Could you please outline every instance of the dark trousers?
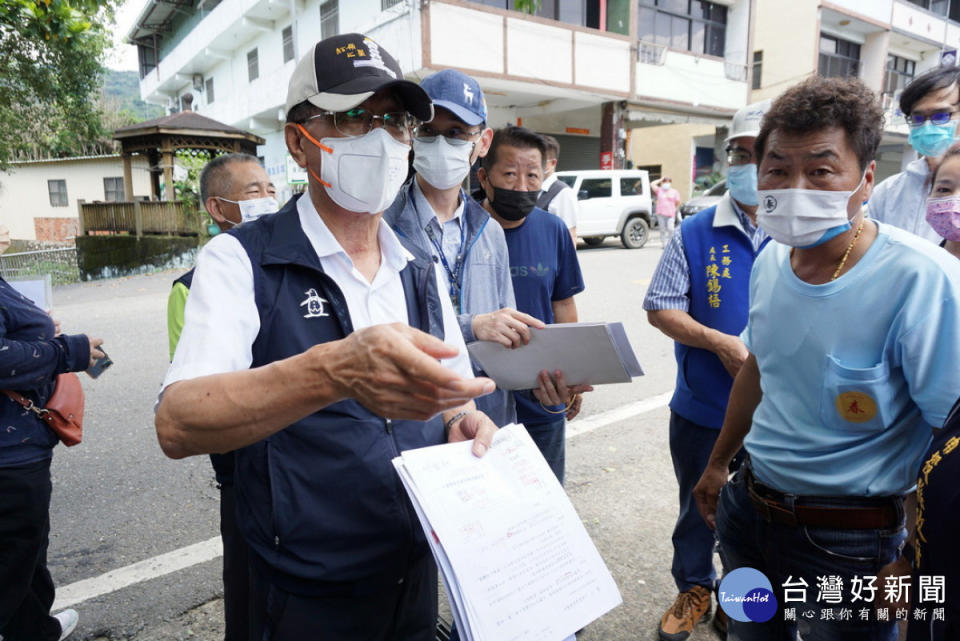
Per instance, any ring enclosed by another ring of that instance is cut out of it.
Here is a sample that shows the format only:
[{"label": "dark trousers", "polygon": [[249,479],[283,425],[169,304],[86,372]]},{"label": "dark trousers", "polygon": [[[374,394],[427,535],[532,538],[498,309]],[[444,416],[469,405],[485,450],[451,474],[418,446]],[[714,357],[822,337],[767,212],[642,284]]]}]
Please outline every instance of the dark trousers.
[{"label": "dark trousers", "polygon": [[557,420],[547,423],[528,425],[524,424],[530,436],[543,455],[551,469],[562,485],[564,483],[565,471],[565,431],[566,419],[561,415]]},{"label": "dark trousers", "polygon": [[248,547],[239,531],[236,516],[235,491],[233,483],[224,483],[220,485],[221,495],[221,519],[220,528],[223,545],[223,569],[225,628],[224,641],[247,641],[248,637],[249,586],[248,555]]},{"label": "dark trousers", "polygon": [[53,581],[46,565],[49,530],[49,510],[51,493],[50,458],[44,461],[16,467],[0,467],[0,634],[4,641],[57,641],[61,632],[60,623],[50,615],[55,593]]},{"label": "dark trousers", "polygon": [[672,574],[679,591],[685,592],[699,585],[712,590],[716,579],[713,561],[715,542],[714,534],[708,527],[700,514],[692,493],[705,468],[720,431],[696,424],[671,411],[669,434],[670,449],[675,474],[679,487],[679,513],[672,536],[674,552],[672,567]]},{"label": "dark trousers", "polygon": [[[763,573],[771,582],[778,607],[776,614],[766,622],[740,622],[731,617],[728,623],[728,640],[733,641],[795,641],[799,632],[803,641],[896,641],[898,635],[893,611],[889,612],[890,621],[877,621],[875,613],[869,613],[866,622],[860,618],[860,609],[872,606],[862,598],[857,599],[852,588],[854,578],[858,577],[867,584],[881,568],[896,558],[898,547],[905,537],[902,506],[898,507],[900,524],[890,528],[845,530],[807,526],[793,526],[765,520],[749,497],[745,463],[733,478],[722,488],[717,505],[716,525],[724,571],[728,573],[737,568],[750,567]],[[855,497],[821,498],[803,501],[809,505],[839,509],[862,506]],[[818,581],[825,576],[838,577],[841,597],[838,601],[821,601]],[[787,620],[786,607],[795,610],[795,620]],[[843,608],[853,613],[851,617],[835,616]],[[884,594],[884,587],[877,581],[877,599]],[[823,615],[825,610],[832,610],[833,617]],[[789,594],[785,585],[789,582],[791,586]]]},{"label": "dark trousers", "polygon": [[250,639],[258,641],[362,641],[434,641],[437,617],[437,569],[432,557],[428,554],[412,564],[402,581],[379,592],[336,596],[308,596],[287,592],[272,582],[270,569],[255,553],[251,553],[250,576]]}]

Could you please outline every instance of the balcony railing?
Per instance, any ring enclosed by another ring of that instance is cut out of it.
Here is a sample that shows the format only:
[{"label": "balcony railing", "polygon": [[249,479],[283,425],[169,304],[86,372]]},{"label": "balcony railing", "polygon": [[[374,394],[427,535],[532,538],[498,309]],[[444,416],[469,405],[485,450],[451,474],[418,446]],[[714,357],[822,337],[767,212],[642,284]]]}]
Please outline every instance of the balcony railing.
[{"label": "balcony railing", "polygon": [[198,231],[196,223],[189,214],[182,201],[136,201],[97,203],[79,202],[79,235],[98,234],[132,234],[139,237],[146,234],[163,235],[197,235]]},{"label": "balcony railing", "polygon": [[665,61],[667,46],[643,41],[638,41],[638,62],[645,64],[659,65],[663,65]]}]

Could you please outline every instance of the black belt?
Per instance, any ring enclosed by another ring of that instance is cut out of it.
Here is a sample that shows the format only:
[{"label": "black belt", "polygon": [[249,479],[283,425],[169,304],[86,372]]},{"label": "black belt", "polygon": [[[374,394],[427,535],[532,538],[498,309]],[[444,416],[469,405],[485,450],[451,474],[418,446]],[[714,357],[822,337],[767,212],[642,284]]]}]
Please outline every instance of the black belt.
[{"label": "black belt", "polygon": [[902,497],[852,498],[843,498],[859,505],[829,506],[808,504],[824,501],[836,501],[838,497],[813,497],[795,496],[789,504],[785,499],[786,495],[757,482],[749,467],[745,464],[740,470],[745,476],[746,485],[750,499],[764,520],[794,527],[802,526],[819,528],[860,530],[861,529],[891,529],[901,526]]}]

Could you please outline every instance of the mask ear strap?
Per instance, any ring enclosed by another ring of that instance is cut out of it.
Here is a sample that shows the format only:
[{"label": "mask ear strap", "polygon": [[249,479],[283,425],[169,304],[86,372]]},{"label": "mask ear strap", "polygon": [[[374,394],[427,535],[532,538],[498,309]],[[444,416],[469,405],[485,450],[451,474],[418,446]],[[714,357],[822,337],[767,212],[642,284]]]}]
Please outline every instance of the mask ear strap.
[{"label": "mask ear strap", "polygon": [[296,122],[296,125],[306,138],[315,145],[324,151],[332,154],[334,150],[328,146],[322,143],[310,134],[302,124]]},{"label": "mask ear strap", "polygon": [[[333,154],[333,149],[328,146],[323,144],[310,134],[302,124],[296,122],[296,125],[303,135],[311,142],[322,150],[329,153]],[[332,185],[319,177],[309,166],[305,167],[310,175],[321,184],[329,188]]]}]

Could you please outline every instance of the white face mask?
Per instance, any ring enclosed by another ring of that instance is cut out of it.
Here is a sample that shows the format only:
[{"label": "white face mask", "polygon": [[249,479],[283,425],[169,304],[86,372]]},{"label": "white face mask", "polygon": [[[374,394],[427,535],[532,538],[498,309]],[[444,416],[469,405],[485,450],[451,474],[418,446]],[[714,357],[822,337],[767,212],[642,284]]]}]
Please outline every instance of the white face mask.
[{"label": "white face mask", "polygon": [[410,146],[397,140],[380,126],[361,136],[343,137],[329,137],[317,141],[300,125],[301,131],[315,144],[331,155],[322,161],[321,176],[317,176],[308,166],[308,171],[323,184],[329,197],[338,205],[352,212],[375,214],[382,212],[396,197],[407,176]]},{"label": "white face mask", "polygon": [[758,225],[773,239],[782,244],[798,248],[810,248],[821,244],[850,229],[848,209],[849,200],[861,187],[865,179],[865,173],[856,189],[849,191],[834,191],[799,189],[758,190],[759,208],[757,214]]},{"label": "white face mask", "polygon": [[279,205],[277,201],[274,197],[267,197],[236,201],[220,197],[216,197],[220,200],[232,203],[237,204],[241,213],[241,223],[235,223],[227,219],[226,221],[232,225],[236,225],[252,221],[264,215],[276,213],[279,209]]},{"label": "white face mask", "polygon": [[470,171],[471,164],[470,159],[476,144],[451,144],[445,136],[438,135],[431,141],[424,141],[417,138],[413,140],[414,159],[413,165],[418,174],[430,185],[437,189],[443,190],[450,189],[461,184]]}]

